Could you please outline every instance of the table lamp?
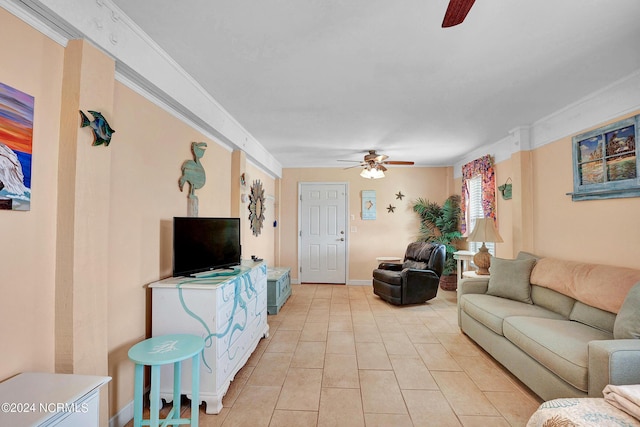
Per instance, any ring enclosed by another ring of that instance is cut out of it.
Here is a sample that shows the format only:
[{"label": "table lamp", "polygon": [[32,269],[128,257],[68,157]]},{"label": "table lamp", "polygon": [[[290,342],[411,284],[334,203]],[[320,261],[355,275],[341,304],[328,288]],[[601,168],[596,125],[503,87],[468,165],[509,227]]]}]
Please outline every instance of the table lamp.
[{"label": "table lamp", "polygon": [[489,269],[491,260],[491,256],[484,242],[490,242],[499,243],[503,241],[496,228],[493,218],[478,218],[475,223],[474,230],[467,236],[467,241],[472,242],[482,242],[482,245],[479,250],[474,256],[473,261],[478,268],[475,274],[482,275],[489,275]]}]

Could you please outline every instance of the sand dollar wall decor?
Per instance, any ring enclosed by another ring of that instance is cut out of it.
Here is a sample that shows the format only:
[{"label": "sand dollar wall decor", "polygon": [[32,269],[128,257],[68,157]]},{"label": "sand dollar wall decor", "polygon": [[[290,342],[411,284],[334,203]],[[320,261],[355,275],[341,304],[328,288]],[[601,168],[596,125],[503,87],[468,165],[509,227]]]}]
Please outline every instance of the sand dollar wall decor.
[{"label": "sand dollar wall decor", "polygon": [[260,180],[255,180],[251,187],[249,198],[249,204],[248,208],[250,213],[249,216],[250,226],[253,234],[256,236],[260,235],[264,220],[265,205],[264,190]]}]

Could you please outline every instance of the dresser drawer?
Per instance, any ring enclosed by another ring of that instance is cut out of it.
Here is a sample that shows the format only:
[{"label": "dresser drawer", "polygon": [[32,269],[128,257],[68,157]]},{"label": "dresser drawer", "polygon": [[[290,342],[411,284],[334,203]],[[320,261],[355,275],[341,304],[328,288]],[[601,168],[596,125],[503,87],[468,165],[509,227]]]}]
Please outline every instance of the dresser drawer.
[{"label": "dresser drawer", "polygon": [[224,314],[216,329],[218,335],[224,333],[224,335],[218,337],[216,343],[217,348],[216,351],[218,358],[222,357],[241,337],[246,335],[247,323],[252,323],[257,316],[265,316],[267,294],[266,296],[266,291],[253,295],[253,298],[248,299],[246,293],[241,294],[241,298],[245,301],[244,309],[239,302],[235,307],[235,313],[233,303],[224,306]]},{"label": "dresser drawer", "polygon": [[263,314],[267,306],[267,291],[262,291],[264,292],[259,293],[255,299],[255,300],[251,302],[250,307],[250,314],[252,318],[258,315]]},{"label": "dresser drawer", "polygon": [[236,313],[234,313],[234,308],[236,304],[234,300],[230,300],[221,307],[218,308],[216,312],[215,326],[215,330],[214,332],[218,333],[225,330],[232,316],[236,316],[238,311],[242,311],[239,303],[237,304]]},{"label": "dresser drawer", "polygon": [[220,299],[218,301],[218,307],[220,307],[226,303],[233,300],[235,295],[235,279],[234,281],[228,282],[223,285],[221,290],[219,290]]}]

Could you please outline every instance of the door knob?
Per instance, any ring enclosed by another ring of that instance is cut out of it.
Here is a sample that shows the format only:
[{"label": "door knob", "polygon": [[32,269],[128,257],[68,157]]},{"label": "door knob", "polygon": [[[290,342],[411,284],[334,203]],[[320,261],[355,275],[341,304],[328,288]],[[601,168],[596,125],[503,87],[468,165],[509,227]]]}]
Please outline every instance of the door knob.
[{"label": "door knob", "polygon": [[343,238],[338,239],[341,241],[342,241],[346,240]]}]

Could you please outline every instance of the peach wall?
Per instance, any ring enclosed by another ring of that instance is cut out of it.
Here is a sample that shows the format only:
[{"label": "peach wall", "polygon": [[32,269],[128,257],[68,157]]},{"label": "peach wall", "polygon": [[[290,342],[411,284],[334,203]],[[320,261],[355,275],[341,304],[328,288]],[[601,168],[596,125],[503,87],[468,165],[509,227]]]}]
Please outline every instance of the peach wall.
[{"label": "peach wall", "polygon": [[131,345],[149,335],[149,296],[144,286],[151,282],[171,275],[172,263],[172,217],[187,215],[188,184],[182,193],[178,186],[183,160],[193,159],[190,142],[207,142],[207,148],[201,160],[206,172],[206,184],[196,192],[199,202],[199,216],[229,216],[231,152],[153,104],[124,85],[115,83],[113,127],[117,130],[110,148],[112,152],[111,173],[111,211],[109,217],[110,238],[109,243],[109,373],[113,378],[110,388],[110,402],[112,415],[133,399],[133,365],[128,361],[127,352]]},{"label": "peach wall", "polygon": [[509,177],[513,180],[513,171],[511,159],[495,164],[497,213],[497,228],[504,242],[496,244],[496,256],[502,258],[512,258],[515,256],[513,242],[514,237],[512,228],[514,223],[513,217],[514,213],[513,207],[515,203],[513,199],[509,200],[503,199],[497,187],[503,185]]},{"label": "peach wall", "polygon": [[[280,250],[281,264],[292,268],[292,276],[296,281],[298,277],[298,183],[303,182],[345,182],[349,184],[348,206],[350,216],[347,233],[348,233],[349,281],[371,281],[371,271],[376,267],[376,256],[402,256],[408,244],[417,238],[419,226],[418,216],[411,210],[411,202],[420,197],[441,203],[453,192],[452,172],[450,167],[412,167],[410,168],[390,168],[385,178],[376,180],[365,179],[359,176],[359,169],[325,168],[283,168],[281,203],[280,237],[282,242]],[[361,194],[362,190],[375,190],[377,198],[377,220],[361,220]],[[386,208],[390,205],[397,207],[394,213],[389,213]],[[401,200],[395,199],[398,192],[402,192],[406,196]]]},{"label": "peach wall", "polygon": [[[201,161],[207,173],[207,184],[197,192],[200,216],[229,216],[231,211],[231,152],[120,83],[108,82],[113,88],[113,112],[109,111],[109,122],[116,130],[110,147],[91,147],[89,153],[109,154],[108,171],[100,174],[108,189],[107,220],[97,231],[108,235],[106,286],[108,323],[105,327],[108,350],[108,373],[114,378],[109,385],[109,415],[113,416],[133,399],[133,370],[127,356],[127,349],[150,333],[149,295],[144,285],[171,274],[171,217],[187,215],[187,189],[181,193],[178,187],[182,161],[192,158],[191,141],[205,141],[209,145]],[[56,252],[57,205],[61,199],[58,190],[58,166],[64,57],[65,49],[0,8],[0,35],[6,40],[20,40],[21,44],[5,42],[0,48],[4,63],[0,70],[0,81],[35,97],[33,156],[33,189],[32,210],[28,212],[3,212],[3,240],[11,245],[0,245],[0,256],[4,279],[0,283],[4,297],[0,303],[0,335],[11,352],[4,352],[0,358],[0,380],[24,371],[55,372],[55,340],[56,260],[71,255]],[[274,200],[268,200],[265,227],[260,238],[244,231],[246,251],[274,260]],[[275,194],[275,179],[249,164],[250,175],[262,181],[267,195]],[[242,212],[243,224],[248,229],[248,210]]]},{"label": "peach wall", "polygon": [[[263,259],[270,267],[275,265],[275,259],[274,246],[276,230],[273,225],[275,218],[275,207],[276,203],[275,194],[275,179],[251,163],[247,161],[245,168],[249,180],[242,192],[247,195],[246,202],[241,202],[240,215],[242,227],[241,234],[243,248],[242,253],[243,259],[248,259],[253,255]],[[264,217],[263,226],[259,235],[255,236],[250,228],[249,215],[249,197],[251,186],[255,180],[259,180],[262,184],[264,190],[265,202]],[[232,185],[239,185],[237,182]]]},{"label": "peach wall", "polygon": [[[638,216],[640,212],[640,198],[632,198],[597,200],[573,202],[567,194],[573,190],[571,135],[560,140],[537,149],[532,153],[533,163],[534,249],[537,254],[572,260],[599,263],[634,268],[638,268],[638,256],[640,252],[640,227],[638,227]],[[630,114],[614,120],[618,120],[634,115]],[[594,124],[595,128],[606,124]]]},{"label": "peach wall", "polygon": [[2,62],[0,69],[0,82],[31,95],[35,97],[32,169],[32,191],[31,210],[27,212],[0,211],[2,231],[0,250],[0,268],[2,272],[0,283],[0,333],[5,351],[0,353],[0,380],[24,371],[39,371],[52,372],[54,368],[54,323],[56,228],[58,153],[64,49],[0,7],[0,55]]}]

